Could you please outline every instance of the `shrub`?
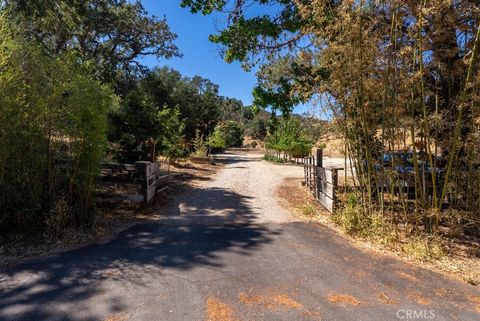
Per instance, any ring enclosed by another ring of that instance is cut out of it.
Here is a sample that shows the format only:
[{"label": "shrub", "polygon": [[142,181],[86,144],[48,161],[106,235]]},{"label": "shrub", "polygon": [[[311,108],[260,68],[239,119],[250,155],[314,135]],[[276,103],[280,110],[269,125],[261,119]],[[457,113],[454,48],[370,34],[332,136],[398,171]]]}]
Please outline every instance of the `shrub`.
[{"label": "shrub", "polygon": [[[0,15],[0,68],[2,72],[0,78],[0,142],[2,149],[0,156],[0,231],[20,231],[45,230],[48,225],[57,226],[56,231],[62,226],[91,225],[95,211],[94,191],[99,169],[98,164],[105,154],[106,142],[106,112],[117,104],[117,98],[109,87],[101,84],[89,76],[89,71],[78,65],[78,60],[75,55],[64,53],[54,59],[46,55],[38,45],[16,37]],[[46,222],[53,216],[56,223]]]},{"label": "shrub", "polygon": [[313,145],[313,141],[309,138],[301,126],[299,120],[293,119],[282,119],[275,131],[266,138],[265,142],[265,146],[267,149],[271,149],[288,154],[291,156],[299,157],[304,156],[309,154]]},{"label": "shrub", "polygon": [[208,153],[208,148],[206,143],[202,134],[197,130],[195,139],[194,139],[193,143],[194,147],[194,152],[191,154],[196,157],[206,157]]},{"label": "shrub", "polygon": [[223,133],[224,140],[227,147],[240,147],[243,145],[244,133],[243,129],[235,122],[233,121],[229,121],[225,124],[224,124],[222,129]]},{"label": "shrub", "polygon": [[288,161],[283,158],[277,157],[278,156],[268,155],[264,155],[263,159],[267,161],[269,161],[277,163],[285,163]]},{"label": "shrub", "polygon": [[332,220],[342,228],[347,234],[360,236],[384,244],[391,244],[394,240],[389,222],[382,213],[375,211],[367,214],[359,202],[355,194],[351,193],[347,196],[347,200],[345,206],[332,215]]},{"label": "shrub", "polygon": [[224,139],[224,134],[221,127],[217,125],[215,128],[213,133],[207,138],[207,142],[206,143],[209,149],[209,153],[213,150],[221,150],[225,148],[226,146],[225,137]]},{"label": "shrub", "polygon": [[420,236],[414,236],[409,238],[406,243],[403,247],[403,251],[408,255],[417,259],[424,260],[437,260],[442,258],[445,254],[442,243],[440,238],[432,236],[422,235]]}]

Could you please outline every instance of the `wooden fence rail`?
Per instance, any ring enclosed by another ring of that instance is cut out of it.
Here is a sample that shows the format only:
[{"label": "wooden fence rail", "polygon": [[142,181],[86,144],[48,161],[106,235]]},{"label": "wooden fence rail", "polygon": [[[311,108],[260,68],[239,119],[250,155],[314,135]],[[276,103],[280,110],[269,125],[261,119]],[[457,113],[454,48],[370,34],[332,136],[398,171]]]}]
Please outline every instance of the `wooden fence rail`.
[{"label": "wooden fence rail", "polygon": [[140,161],[133,164],[127,164],[105,163],[101,164],[103,169],[101,179],[103,182],[107,182],[125,184],[137,184],[141,186],[141,193],[144,202],[149,202],[155,195],[157,191],[162,190],[168,186],[170,175],[160,170],[159,164],[145,161]]},{"label": "wooden fence rail", "polygon": [[304,170],[305,184],[312,193],[317,201],[329,211],[333,213],[335,209],[337,200],[336,196],[336,192],[338,185],[338,171],[344,168],[326,168],[322,166],[323,153],[321,149],[318,149],[316,157],[312,156],[306,157],[304,160]]}]

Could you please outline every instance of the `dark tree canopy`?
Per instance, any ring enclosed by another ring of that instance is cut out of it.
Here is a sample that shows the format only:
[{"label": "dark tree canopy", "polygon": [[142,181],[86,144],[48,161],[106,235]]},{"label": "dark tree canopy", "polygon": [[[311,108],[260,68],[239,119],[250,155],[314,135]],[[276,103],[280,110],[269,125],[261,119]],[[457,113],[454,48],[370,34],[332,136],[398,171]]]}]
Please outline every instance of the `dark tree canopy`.
[{"label": "dark tree canopy", "polygon": [[117,81],[121,82],[134,77],[144,70],[138,59],[144,56],[149,55],[168,58],[180,55],[178,48],[173,43],[176,37],[170,30],[165,18],[160,19],[154,16],[150,16],[139,1],[133,2],[122,0],[49,0],[20,1],[7,0],[6,4],[21,23],[25,24],[28,31],[27,37],[33,37],[41,43],[50,55],[56,55],[65,51],[75,51],[79,53],[81,58],[95,64],[95,72],[98,79],[108,82]]}]

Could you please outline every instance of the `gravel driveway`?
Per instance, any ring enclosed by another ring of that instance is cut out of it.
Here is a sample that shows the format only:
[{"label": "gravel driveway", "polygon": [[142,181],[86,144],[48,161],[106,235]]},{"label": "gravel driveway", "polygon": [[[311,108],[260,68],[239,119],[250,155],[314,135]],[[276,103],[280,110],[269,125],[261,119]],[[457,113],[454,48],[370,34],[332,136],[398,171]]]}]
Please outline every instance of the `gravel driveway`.
[{"label": "gravel driveway", "polygon": [[124,232],[107,244],[95,245],[55,256],[36,260],[0,272],[0,320],[99,320],[112,321],[135,320],[179,320],[194,321],[267,320],[382,321],[405,320],[480,320],[480,294],[478,289],[429,271],[411,266],[392,258],[364,253],[324,225],[298,221],[275,201],[275,190],[284,177],[300,177],[303,173],[301,167],[271,164],[260,160],[257,154],[227,154],[221,157],[226,164],[225,168],[211,180],[204,181],[187,195],[175,199],[160,222],[138,225]]},{"label": "gravel driveway", "polygon": [[[227,153],[217,156],[216,160],[226,164],[225,168],[212,180],[204,182],[194,192],[177,200],[173,208],[167,209],[167,221],[178,220],[184,225],[186,221],[202,224],[214,224],[238,222],[246,222],[259,224],[264,223],[286,223],[298,220],[286,209],[279,205],[275,196],[277,188],[286,177],[303,177],[303,170],[302,166],[284,165],[277,165],[261,160],[263,154],[249,153],[233,154]],[[219,204],[214,210],[207,210],[212,204]],[[241,202],[236,198],[231,195],[241,195]],[[247,209],[249,214],[245,213]]]}]

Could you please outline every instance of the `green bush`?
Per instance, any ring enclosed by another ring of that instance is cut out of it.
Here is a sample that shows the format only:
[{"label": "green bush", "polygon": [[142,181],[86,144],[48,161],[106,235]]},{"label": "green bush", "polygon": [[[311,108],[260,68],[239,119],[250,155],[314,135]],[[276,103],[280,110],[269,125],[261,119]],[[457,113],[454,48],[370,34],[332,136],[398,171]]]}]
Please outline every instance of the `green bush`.
[{"label": "green bush", "polygon": [[27,41],[13,32],[16,28],[12,28],[6,20],[4,15],[0,15],[0,142],[2,149],[0,156],[0,233],[19,231],[46,230],[48,226],[79,225],[87,225],[92,223],[95,212],[94,191],[99,169],[98,163],[104,156],[106,144],[106,111],[117,104],[117,99],[110,88],[101,84],[90,77],[90,72],[79,66],[76,55],[65,53],[53,58],[45,54],[41,47],[35,43]]},{"label": "green bush", "polygon": [[235,122],[233,121],[229,121],[223,126],[223,130],[225,142],[227,147],[240,147],[243,145],[244,133],[243,129]]},{"label": "green bush", "polygon": [[200,132],[201,131],[196,131],[196,136],[193,142],[194,146],[194,152],[191,154],[196,157],[206,157],[208,154],[208,147],[203,136]]},{"label": "green bush", "polygon": [[313,140],[309,138],[301,126],[300,122],[297,119],[291,118],[289,119],[282,119],[273,133],[268,136],[265,141],[265,148],[274,150],[285,153],[291,156],[305,156],[309,154],[313,145]]},{"label": "green bush", "polygon": [[352,193],[347,196],[347,201],[343,208],[336,211],[332,216],[332,220],[337,224],[348,234],[367,238],[376,242],[384,244],[391,244],[394,240],[392,233],[391,227],[387,219],[380,212],[372,211],[371,213],[367,214],[363,208],[359,203],[355,194]]},{"label": "green bush", "polygon": [[226,146],[225,137],[224,139],[224,134],[221,127],[217,125],[215,128],[213,133],[207,138],[207,142],[206,143],[209,149],[209,153],[213,151],[218,151],[224,149]]},{"label": "green bush", "polygon": [[283,158],[278,157],[273,155],[264,155],[263,160],[269,161],[277,163],[285,163],[288,161]]}]

